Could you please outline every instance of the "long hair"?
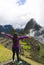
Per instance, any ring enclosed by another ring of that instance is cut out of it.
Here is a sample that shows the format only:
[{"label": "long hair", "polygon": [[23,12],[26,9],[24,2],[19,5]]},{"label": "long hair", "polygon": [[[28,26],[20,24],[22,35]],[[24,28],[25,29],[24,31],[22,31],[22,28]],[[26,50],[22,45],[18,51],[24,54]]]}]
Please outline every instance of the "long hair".
[{"label": "long hair", "polygon": [[18,35],[15,33],[13,36],[13,44],[16,44]]}]

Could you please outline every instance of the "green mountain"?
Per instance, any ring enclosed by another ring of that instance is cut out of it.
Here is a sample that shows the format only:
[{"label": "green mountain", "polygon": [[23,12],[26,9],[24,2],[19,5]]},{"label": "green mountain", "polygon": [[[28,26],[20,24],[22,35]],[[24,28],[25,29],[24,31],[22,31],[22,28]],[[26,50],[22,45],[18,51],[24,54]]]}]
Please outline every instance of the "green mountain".
[{"label": "green mountain", "polygon": [[30,29],[36,30],[36,31],[40,30],[41,26],[37,23],[36,22],[34,19],[30,19],[26,25],[24,29],[24,33],[29,33]]},{"label": "green mountain", "polygon": [[9,34],[14,34],[15,30],[12,26],[13,25],[3,25],[5,26],[1,25],[0,26],[0,32],[11,33]]}]

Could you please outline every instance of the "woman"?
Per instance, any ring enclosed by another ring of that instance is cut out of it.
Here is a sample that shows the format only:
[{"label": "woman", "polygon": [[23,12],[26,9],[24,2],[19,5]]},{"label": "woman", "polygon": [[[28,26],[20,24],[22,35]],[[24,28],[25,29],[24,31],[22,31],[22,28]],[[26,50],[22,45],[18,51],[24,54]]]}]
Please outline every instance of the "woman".
[{"label": "woman", "polygon": [[19,49],[20,47],[19,40],[26,38],[31,38],[27,36],[19,36],[15,33],[13,36],[9,34],[7,34],[3,32],[0,33],[3,34],[7,36],[13,40],[12,51],[13,53],[12,58],[14,62],[14,57],[16,52],[18,63],[20,61],[19,56]]}]

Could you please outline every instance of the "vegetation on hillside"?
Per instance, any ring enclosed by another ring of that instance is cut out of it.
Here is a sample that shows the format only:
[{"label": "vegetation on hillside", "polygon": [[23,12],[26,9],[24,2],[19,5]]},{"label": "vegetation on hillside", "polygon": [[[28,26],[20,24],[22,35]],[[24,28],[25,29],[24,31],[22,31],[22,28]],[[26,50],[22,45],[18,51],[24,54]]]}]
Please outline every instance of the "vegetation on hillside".
[{"label": "vegetation on hillside", "polygon": [[12,53],[9,49],[5,48],[1,43],[0,46],[0,63],[3,62],[10,60],[12,57],[11,58],[12,54]]},{"label": "vegetation on hillside", "polygon": [[[25,47],[24,48],[26,51],[27,51],[27,55],[26,54],[25,55],[27,58],[30,58],[36,61],[41,63],[44,63],[44,45],[41,44],[41,43],[36,40],[34,38],[28,39],[26,40],[24,39],[23,41],[19,42],[24,45]],[[26,48],[26,46],[29,48],[25,49]],[[25,46],[25,45],[27,45]]]},{"label": "vegetation on hillside", "polygon": [[[23,52],[24,54],[23,54],[26,57],[30,59],[32,59],[38,61],[38,62],[44,63],[44,45],[42,45],[41,43],[34,39],[34,38],[31,38],[31,39],[24,39],[20,41],[21,48],[23,46]],[[9,49],[7,49],[9,47],[10,48],[11,45],[10,43],[12,43],[12,41],[11,42],[7,40],[8,41],[7,43],[9,43],[7,44],[7,48],[4,48],[2,45],[0,45],[0,63],[1,61],[5,61],[6,60],[6,61],[8,60],[11,59],[11,54],[13,53]],[[3,57],[3,52],[4,52],[5,57]],[[3,60],[1,60],[2,58],[4,58]],[[6,42],[5,43],[6,44]],[[22,51],[21,52],[22,52]],[[7,52],[7,53],[6,53]],[[6,59],[5,59],[6,58]]]}]

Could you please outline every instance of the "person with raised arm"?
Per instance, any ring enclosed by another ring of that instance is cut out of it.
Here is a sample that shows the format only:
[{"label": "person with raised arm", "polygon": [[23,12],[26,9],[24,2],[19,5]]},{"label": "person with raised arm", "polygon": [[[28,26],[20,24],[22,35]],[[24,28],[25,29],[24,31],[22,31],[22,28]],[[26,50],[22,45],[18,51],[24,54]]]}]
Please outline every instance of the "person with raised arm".
[{"label": "person with raised arm", "polygon": [[13,33],[15,34],[13,36],[9,34],[7,34],[3,32],[0,33],[4,35],[5,35],[12,39],[13,40],[12,49],[12,54],[13,52],[12,59],[14,63],[14,57],[16,52],[17,58],[18,63],[20,60],[19,55],[19,51],[20,47],[19,40],[23,39],[26,38],[24,39],[30,38],[32,37],[24,36],[18,36],[17,33]]}]

